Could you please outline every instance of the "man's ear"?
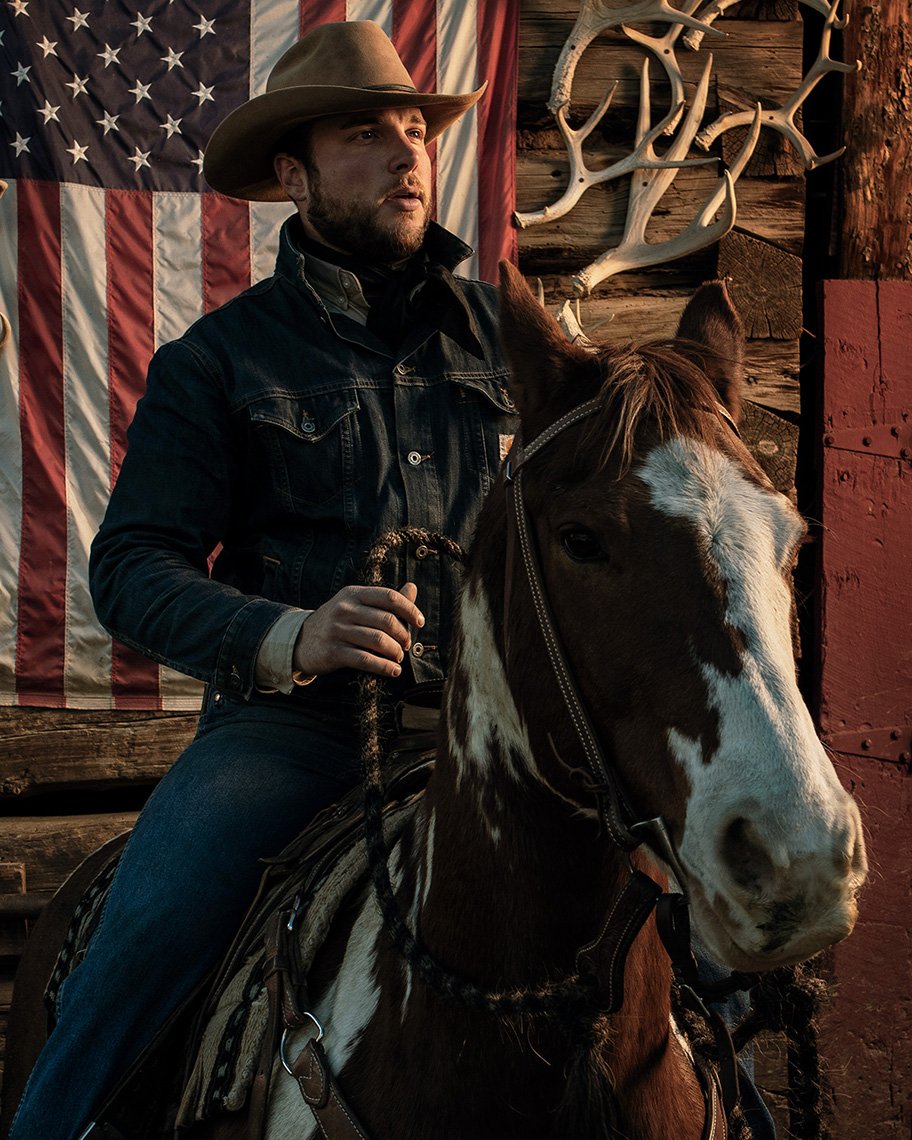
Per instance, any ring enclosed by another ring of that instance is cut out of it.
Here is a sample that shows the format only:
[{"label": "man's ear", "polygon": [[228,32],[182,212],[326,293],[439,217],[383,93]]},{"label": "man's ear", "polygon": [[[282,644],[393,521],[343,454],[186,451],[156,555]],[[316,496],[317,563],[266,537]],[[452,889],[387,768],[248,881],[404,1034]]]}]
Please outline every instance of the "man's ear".
[{"label": "man's ear", "polygon": [[301,160],[285,152],[279,152],[273,159],[274,170],[278,181],[290,199],[297,203],[307,201],[309,188],[306,170]]},{"label": "man's ear", "polygon": [[682,354],[694,359],[714,384],[721,400],[734,419],[738,419],[743,381],[743,367],[745,344],[743,325],[730,299],[724,281],[718,280],[705,283],[699,288],[683,312],[676,335],[682,342],[678,347]]},{"label": "man's ear", "polygon": [[559,325],[537,300],[519,270],[507,261],[500,261],[500,337],[511,372],[510,386],[522,420],[524,437],[529,441],[547,424],[548,418],[542,414],[564,386],[598,376],[598,365],[592,353],[568,342]]}]

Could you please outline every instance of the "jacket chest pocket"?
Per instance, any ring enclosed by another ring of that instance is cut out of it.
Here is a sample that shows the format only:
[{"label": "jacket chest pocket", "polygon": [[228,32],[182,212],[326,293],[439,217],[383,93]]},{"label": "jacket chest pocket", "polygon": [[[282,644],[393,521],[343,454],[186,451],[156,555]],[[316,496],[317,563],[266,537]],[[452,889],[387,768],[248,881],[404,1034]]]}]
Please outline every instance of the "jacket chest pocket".
[{"label": "jacket chest pocket", "polygon": [[506,384],[506,372],[500,377],[453,376],[453,384],[458,400],[464,411],[464,426],[470,451],[477,459],[485,488],[491,486],[519,428],[519,415]]},{"label": "jacket chest pocket", "polygon": [[248,405],[248,410],[256,451],[265,453],[276,492],[287,509],[312,511],[314,507],[332,508],[350,494],[360,476],[359,465],[360,441],[358,431],[359,398],[354,389],[304,396],[264,396]]}]

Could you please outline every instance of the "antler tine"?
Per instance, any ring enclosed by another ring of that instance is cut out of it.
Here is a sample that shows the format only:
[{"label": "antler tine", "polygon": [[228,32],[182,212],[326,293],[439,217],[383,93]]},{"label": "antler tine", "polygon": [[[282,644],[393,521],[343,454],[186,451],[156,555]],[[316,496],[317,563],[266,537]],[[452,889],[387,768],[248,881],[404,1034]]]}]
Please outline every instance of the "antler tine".
[{"label": "antler tine", "polygon": [[[833,72],[848,74],[858,70],[859,64],[833,60],[829,54],[832,31],[845,28],[849,17],[840,18],[838,14],[840,0],[835,1],[825,9],[826,20],[821,36],[821,43],[817,58],[795,93],[781,107],[762,110],[762,125],[776,130],[788,139],[800,155],[806,169],[811,170],[834,160],[844,153],[845,146],[825,156],[818,155],[805,136],[794,123],[795,115],[824,75]],[[750,124],[756,113],[749,111],[727,113],[721,116],[696,136],[696,144],[706,151],[720,135],[733,128]],[[823,0],[800,0],[821,12]]]},{"label": "antler tine", "polygon": [[[710,198],[691,224],[699,228],[708,229],[711,220],[723,204],[723,199],[728,197],[729,179],[732,187],[746,167],[755,149],[762,127],[761,116],[763,107],[758,103],[755,109],[751,128],[737,157],[727,171],[723,171],[723,183]],[[734,222],[736,216],[732,212],[731,223],[722,233],[728,232]],[[727,173],[730,178],[724,178]]]},{"label": "antler tine", "polygon": [[[650,217],[670,184],[695,135],[704,111],[709,85],[712,56],[708,56],[699,84],[689,111],[667,153],[667,158],[651,164],[640,163],[633,172],[624,231],[620,244],[603,254],[573,278],[574,286],[579,293],[587,293],[608,276],[628,268],[652,264],[682,256],[715,240],[732,227],[735,211],[733,185],[730,174],[726,171],[726,183],[732,185],[725,217],[713,226],[701,225],[705,211],[681,234],[667,242],[652,244],[646,242],[645,233]],[[643,73],[644,101],[648,108],[648,58]],[[638,132],[642,129],[642,105]]]},{"label": "antler tine", "polygon": [[[622,27],[626,36],[652,53],[664,69],[670,86],[670,101],[672,105],[680,105],[682,109],[685,101],[683,77],[675,53],[675,46],[685,26],[680,23],[672,23],[663,37],[651,36],[627,26]],[[688,0],[681,12],[691,16],[703,0]],[[680,113],[666,126],[663,133],[667,135],[672,135],[680,120]],[[694,29],[690,29],[688,34],[698,34]],[[702,39],[703,32],[699,33]]]},{"label": "antler tine", "polygon": [[673,9],[667,0],[634,0],[625,7],[612,9],[606,7],[604,0],[582,0],[578,17],[558,59],[555,69],[548,109],[556,116],[559,108],[569,104],[573,78],[577,64],[591,42],[602,32],[612,27],[620,27],[632,23],[654,21],[670,22],[718,35],[724,34],[690,15],[691,4],[689,0],[684,10]]},{"label": "antler tine", "polygon": [[[716,18],[740,0],[713,0],[701,14],[700,18],[706,25],[712,25]],[[699,50],[704,36],[703,29],[687,29],[682,38],[685,46],[694,51]],[[829,0],[798,0],[823,15],[829,15],[831,6]]]},{"label": "antler tine", "polygon": [[[666,158],[660,159],[655,155],[654,143],[665,131],[670,121],[681,116],[681,106],[674,106],[653,129],[646,130],[651,113],[648,76],[649,62],[645,57],[641,71],[641,95],[635,147],[631,153],[600,171],[593,171],[586,166],[582,153],[581,131],[575,131],[567,124],[564,110],[560,108],[556,117],[567,146],[570,163],[570,177],[565,191],[557,201],[539,211],[531,212],[515,212],[513,216],[517,225],[522,228],[562,217],[572,209],[589,187],[629,174],[636,170],[676,170],[686,166],[707,165],[716,159],[684,159],[694,134],[687,139],[687,145],[682,153],[673,153],[670,147]],[[694,132],[699,122],[699,117],[694,124]],[[698,113],[702,117],[702,105]]]}]

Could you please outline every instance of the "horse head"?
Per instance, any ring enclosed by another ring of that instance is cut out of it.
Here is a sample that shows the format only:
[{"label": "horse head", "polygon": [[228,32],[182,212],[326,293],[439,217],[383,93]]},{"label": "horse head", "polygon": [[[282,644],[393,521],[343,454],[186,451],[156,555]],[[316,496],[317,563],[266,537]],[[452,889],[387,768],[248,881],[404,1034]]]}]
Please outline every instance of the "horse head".
[{"label": "horse head", "polygon": [[[792,570],[807,528],[789,499],[775,490],[736,434],[744,334],[721,282],[703,286],[685,309],[675,340],[636,347],[586,349],[570,345],[512,267],[503,266],[502,334],[521,422],[523,495],[546,602],[593,735],[630,808],[627,823],[661,816],[672,841],[669,849],[651,845],[662,868],[671,867],[690,900],[696,934],[714,956],[734,969],[755,970],[795,962],[848,935],[856,919],[855,897],[867,871],[859,815],[818,739],[795,678]],[[537,779],[586,814],[587,791],[599,782],[581,759],[580,728],[549,662],[548,639],[530,615],[539,605],[508,536],[500,548],[506,567],[502,642],[505,676],[536,757]],[[485,541],[486,519],[502,520],[509,471],[491,497],[478,528]]]}]

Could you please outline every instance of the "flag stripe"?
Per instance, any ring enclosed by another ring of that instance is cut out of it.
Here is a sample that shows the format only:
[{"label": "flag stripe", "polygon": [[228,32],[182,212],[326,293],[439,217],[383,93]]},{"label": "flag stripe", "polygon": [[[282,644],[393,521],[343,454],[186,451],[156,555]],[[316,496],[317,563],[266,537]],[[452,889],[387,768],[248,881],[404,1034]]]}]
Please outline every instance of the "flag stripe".
[{"label": "flag stripe", "polygon": [[392,39],[393,25],[393,17],[389,0],[348,0],[346,16],[347,20],[372,20],[380,25],[388,36]]},{"label": "flag stripe", "polygon": [[301,35],[321,23],[346,21],[346,0],[300,0],[299,29]]},{"label": "flag stripe", "polygon": [[17,182],[10,180],[0,208],[7,220],[0,246],[0,310],[9,323],[9,336],[0,353],[0,502],[4,507],[0,512],[0,696],[16,693],[15,666],[17,656],[18,582],[19,555],[21,544],[21,511],[19,507],[22,484],[22,451],[19,427],[19,340],[17,269],[18,265],[18,225],[10,222],[18,217]]},{"label": "flag stripe", "polygon": [[297,41],[299,28],[298,0],[250,0],[250,50],[249,97],[264,93],[269,72],[278,60]]},{"label": "flag stripe", "polygon": [[20,704],[63,704],[65,601],[66,500],[60,277],[60,204],[57,184],[21,181],[18,198],[20,267],[19,288],[20,366],[20,426],[22,441],[22,522],[19,579],[17,677]]},{"label": "flag stripe", "polygon": [[98,625],[88,590],[88,551],[103,516],[108,497],[110,413],[107,391],[107,302],[105,277],[95,270],[105,259],[105,191],[75,184],[61,184],[61,280],[63,304],[63,370],[65,411],[67,514],[66,579],[67,619],[65,646],[65,694],[67,703],[88,706],[107,703],[112,661],[110,639]]},{"label": "flag stripe", "polygon": [[480,275],[483,280],[496,281],[500,259],[509,259],[515,264],[517,257],[516,230],[512,223],[512,214],[515,204],[515,166],[519,12],[519,0],[481,0],[477,36],[479,59],[479,80],[488,80],[488,91],[479,104],[479,152],[484,176],[480,182],[479,229],[486,237],[480,252]]},{"label": "flag stripe", "polygon": [[292,212],[291,203],[251,203],[250,212],[250,242],[251,282],[255,283],[272,275],[278,251],[280,225]]},{"label": "flag stripe", "polygon": [[[438,219],[442,225],[456,233],[477,250],[479,242],[478,213],[478,162],[466,160],[466,156],[476,156],[478,147],[477,108],[472,108],[442,135],[437,146]],[[476,35],[477,15],[477,0],[437,0],[438,53],[436,90],[446,93],[466,93],[477,87]],[[479,265],[477,253],[459,267],[459,273],[469,277],[478,277]]]},{"label": "flag stripe", "polygon": [[182,335],[189,325],[203,315],[203,285],[201,195],[187,193],[161,193],[153,198],[153,229],[154,349]]},{"label": "flag stripe", "polygon": [[210,192],[202,195],[202,244],[203,256],[202,295],[204,312],[209,312],[227,302],[250,283],[250,223],[247,203]]},{"label": "flag stripe", "polygon": [[[108,268],[108,375],[111,434],[111,484],[116,480],[126,447],[126,432],[144,387],[145,371],[154,349],[154,332],[150,318],[154,303],[152,223],[152,203],[150,193],[108,190],[106,207],[106,260]],[[160,707],[157,666],[115,642],[112,651],[112,694],[115,708]]]}]

